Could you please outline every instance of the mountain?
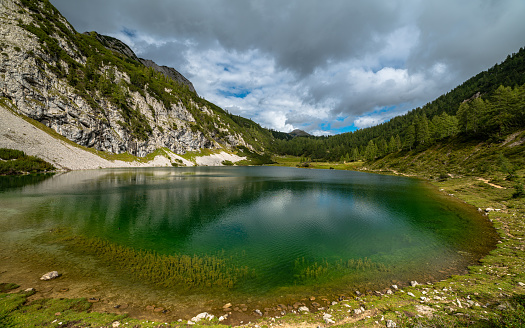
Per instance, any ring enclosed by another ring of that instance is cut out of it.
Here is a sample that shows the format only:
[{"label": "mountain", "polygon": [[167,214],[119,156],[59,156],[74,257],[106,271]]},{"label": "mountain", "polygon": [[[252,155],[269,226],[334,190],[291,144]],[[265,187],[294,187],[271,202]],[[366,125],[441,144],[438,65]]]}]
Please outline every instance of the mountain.
[{"label": "mountain", "polygon": [[313,136],[308,133],[304,131],[299,129],[292,130],[289,134],[294,137],[298,137]]},{"label": "mountain", "polygon": [[252,121],[229,114],[217,106],[199,97],[190,81],[174,69],[137,57],[129,47],[119,40],[93,32],[79,34],[48,0],[3,0],[0,4],[0,105],[15,113],[39,122],[78,145],[114,154],[129,153],[141,157],[161,149],[177,154],[208,149],[235,151],[239,147],[244,150],[260,153],[265,151],[273,138],[270,132]]},{"label": "mountain", "polygon": [[505,60],[489,69],[474,76],[449,92],[420,108],[413,109],[404,115],[394,117],[390,121],[371,127],[348,133],[327,137],[286,138],[279,134],[273,133],[276,138],[274,148],[276,153],[306,157],[322,161],[341,161],[372,160],[403,151],[422,151],[449,138],[459,138],[456,147],[464,143],[488,141],[496,143],[504,141],[508,136],[525,128],[525,48],[508,56]]},{"label": "mountain", "polygon": [[121,41],[115,38],[109,36],[101,35],[95,32],[86,32],[83,34],[88,34],[93,36],[103,44],[107,49],[115,51],[131,59],[139,62],[143,64],[144,66],[153,68],[156,71],[166,76],[179,83],[188,87],[190,91],[196,93],[193,84],[187,79],[183,75],[173,68],[165,66],[160,66],[151,60],[141,58],[137,57],[130,47]]}]

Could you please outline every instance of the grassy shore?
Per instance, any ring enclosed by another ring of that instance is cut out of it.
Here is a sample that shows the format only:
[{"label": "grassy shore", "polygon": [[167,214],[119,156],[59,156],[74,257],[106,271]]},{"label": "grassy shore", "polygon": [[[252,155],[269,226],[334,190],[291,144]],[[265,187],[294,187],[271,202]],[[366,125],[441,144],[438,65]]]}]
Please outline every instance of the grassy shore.
[{"label": "grassy shore", "polygon": [[[515,186],[523,183],[524,170],[515,170],[511,180],[505,172],[493,172],[483,175],[456,175],[431,178],[426,174],[411,171],[411,175],[427,180],[437,189],[449,197],[459,199],[480,209],[493,223],[501,238],[496,248],[476,265],[468,268],[469,274],[451,277],[443,281],[429,283],[423,282],[413,287],[402,287],[353,295],[346,295],[344,299],[328,300],[333,305],[323,306],[322,310],[301,313],[290,304],[284,304],[287,308],[282,315],[257,319],[256,314],[251,317],[251,323],[243,322],[248,327],[270,327],[274,326],[303,327],[331,326],[338,327],[385,327],[394,323],[399,327],[525,327],[525,198]],[[164,327],[187,326],[187,322],[155,322],[130,318],[122,315],[91,312],[89,299],[47,299],[29,302],[34,291],[23,291],[15,285],[0,285],[0,327],[31,327],[35,326],[58,327]],[[339,164],[335,163],[309,163],[312,168],[359,170],[384,174],[397,174],[386,167],[375,170],[360,163]],[[294,166],[301,165],[299,158],[283,157],[276,159],[281,166]],[[219,311],[211,321],[204,319],[197,324],[220,327],[218,317],[227,312]],[[241,322],[223,321],[237,326]]]}]

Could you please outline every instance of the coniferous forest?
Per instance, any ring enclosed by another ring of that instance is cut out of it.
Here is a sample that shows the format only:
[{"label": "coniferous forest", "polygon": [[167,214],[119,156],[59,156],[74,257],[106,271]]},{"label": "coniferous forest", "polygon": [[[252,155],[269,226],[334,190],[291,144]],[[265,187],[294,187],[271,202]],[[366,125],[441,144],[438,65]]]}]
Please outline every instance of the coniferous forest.
[{"label": "coniferous forest", "polygon": [[389,121],[372,127],[328,137],[317,137],[311,136],[290,138],[288,134],[272,131],[276,140],[273,150],[276,154],[300,156],[315,161],[350,161],[365,160],[370,161],[401,150],[423,150],[439,141],[458,135],[468,138],[497,142],[503,140],[506,135],[525,127],[525,51],[522,47],[519,52],[508,56],[506,60],[473,77],[451,91],[420,108],[413,109],[404,115],[393,118]]}]

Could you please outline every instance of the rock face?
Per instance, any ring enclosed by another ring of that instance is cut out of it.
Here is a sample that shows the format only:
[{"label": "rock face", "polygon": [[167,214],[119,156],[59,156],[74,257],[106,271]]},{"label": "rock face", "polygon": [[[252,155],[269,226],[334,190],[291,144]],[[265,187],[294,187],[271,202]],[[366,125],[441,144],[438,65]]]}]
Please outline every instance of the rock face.
[{"label": "rock face", "polygon": [[228,149],[238,146],[243,146],[253,150],[255,146],[245,141],[246,134],[224,111],[198,97],[191,83],[174,69],[160,66],[148,60],[138,59],[128,46],[116,39],[101,36],[95,33],[79,34],[73,28],[47,0],[1,0],[0,5],[0,105],[44,124],[59,134],[80,145],[117,154],[127,152],[139,156],[144,156],[160,148],[166,148],[177,154],[203,149]]},{"label": "rock face", "polygon": [[196,93],[196,90],[194,88],[193,84],[181,74],[173,68],[166,66],[160,66],[151,60],[139,58],[140,62],[146,66],[146,67],[150,67],[166,76],[184,85],[188,86],[189,90],[192,92]]},{"label": "rock face", "polygon": [[[165,66],[160,66],[151,60],[140,58],[133,52],[131,48],[121,41],[117,39],[112,37],[94,33],[95,36],[105,47],[111,50],[116,51],[130,58],[143,64],[144,66],[153,68],[155,71],[159,72],[168,77],[179,83],[187,86],[191,92],[196,93],[193,84],[187,79],[183,75],[173,68]],[[94,34],[92,33],[86,33],[84,34]]]}]

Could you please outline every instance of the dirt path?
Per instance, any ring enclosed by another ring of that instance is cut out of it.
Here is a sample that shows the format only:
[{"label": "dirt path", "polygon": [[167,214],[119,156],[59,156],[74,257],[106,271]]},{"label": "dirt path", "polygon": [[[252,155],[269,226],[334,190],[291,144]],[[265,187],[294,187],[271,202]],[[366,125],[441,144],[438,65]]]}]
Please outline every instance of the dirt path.
[{"label": "dirt path", "polygon": [[498,189],[505,189],[507,188],[494,184],[490,183],[488,179],[478,178],[476,179],[479,181],[481,181],[489,185]]}]

